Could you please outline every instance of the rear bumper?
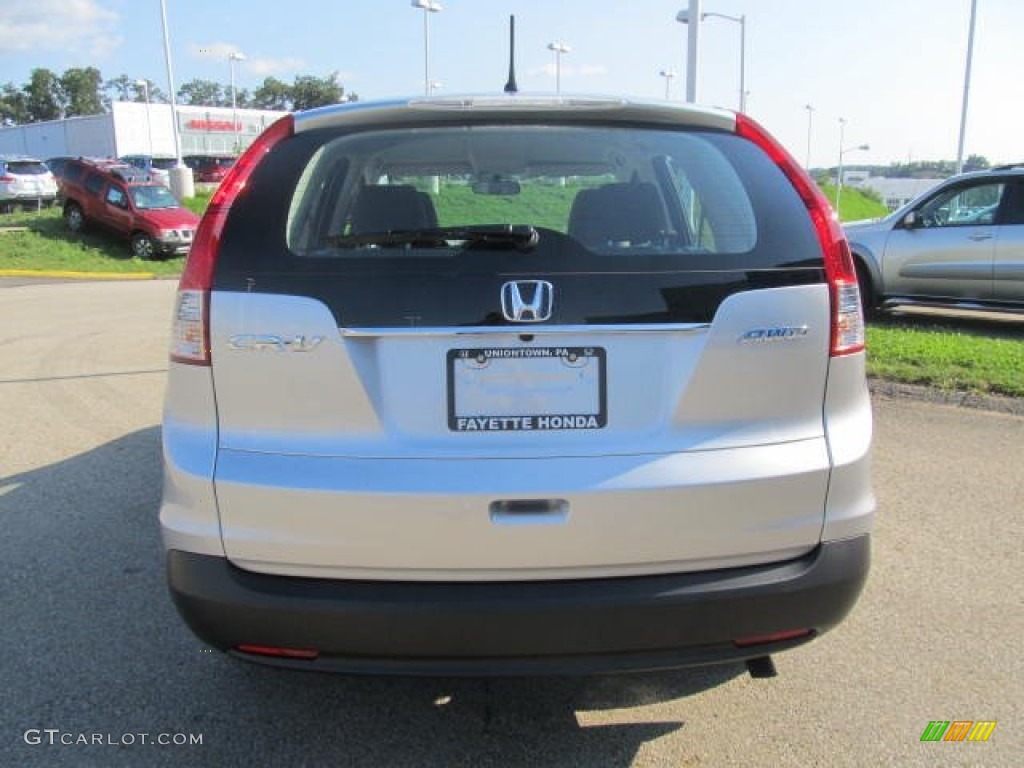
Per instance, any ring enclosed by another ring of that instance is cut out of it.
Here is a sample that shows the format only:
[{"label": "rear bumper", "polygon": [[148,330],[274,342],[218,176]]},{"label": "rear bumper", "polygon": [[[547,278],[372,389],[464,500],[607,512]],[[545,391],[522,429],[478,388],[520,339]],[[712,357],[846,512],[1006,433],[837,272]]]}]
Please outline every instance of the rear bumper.
[{"label": "rear bumper", "polygon": [[[254,661],[305,669],[327,669],[354,673],[447,675],[558,674],[651,670],[727,662],[762,656],[796,646],[837,625],[856,603],[869,569],[869,535],[824,543],[804,557],[784,563],[687,574],[596,580],[500,583],[431,583],[340,581],[271,576],[239,570],[224,558],[170,550],[167,562],[169,587],[179,612],[199,638],[217,648]],[[244,644],[318,650],[316,660],[300,660],[241,653],[233,649]],[[805,628],[811,633],[795,639],[739,646],[735,640]]]},{"label": "rear bumper", "polygon": [[44,205],[52,205],[55,201],[58,193],[20,192],[13,193],[0,195],[0,204],[7,205],[16,205],[25,207],[29,206]]}]

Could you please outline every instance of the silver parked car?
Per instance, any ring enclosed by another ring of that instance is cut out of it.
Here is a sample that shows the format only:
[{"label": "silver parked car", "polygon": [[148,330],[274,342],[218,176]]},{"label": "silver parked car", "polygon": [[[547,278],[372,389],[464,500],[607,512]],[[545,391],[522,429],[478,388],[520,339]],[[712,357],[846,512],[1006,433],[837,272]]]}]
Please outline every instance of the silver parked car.
[{"label": "silver parked car", "polygon": [[964,308],[1024,311],[1024,167],[1004,166],[996,169],[953,176],[889,216],[879,220],[846,224],[845,228],[856,263],[863,300],[868,311],[912,304]]},{"label": "silver parked car", "polygon": [[653,669],[747,659],[754,675],[771,673],[771,654],[809,641],[842,621],[866,579],[874,504],[869,481],[871,425],[858,285],[846,241],[822,194],[781,146],[753,121],[729,112],[613,99],[503,96],[333,106],[285,117],[266,131],[239,160],[212,198],[195,238],[177,295],[163,429],[165,479],[160,514],[171,594],[183,618],[203,641],[238,658],[298,668],[410,674],[505,674]]},{"label": "silver parked car", "polygon": [[129,155],[118,158],[122,162],[128,164],[143,171],[149,175],[152,181],[159,183],[170,188],[170,172],[177,164],[177,159],[172,157],[156,157],[148,155]]}]

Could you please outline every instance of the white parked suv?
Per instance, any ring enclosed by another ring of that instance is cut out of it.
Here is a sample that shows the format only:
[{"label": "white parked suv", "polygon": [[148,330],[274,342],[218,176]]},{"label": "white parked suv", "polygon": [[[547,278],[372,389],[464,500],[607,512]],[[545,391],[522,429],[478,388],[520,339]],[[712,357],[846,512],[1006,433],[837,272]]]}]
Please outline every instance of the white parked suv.
[{"label": "white parked suv", "polygon": [[807,642],[839,623],[855,603],[867,575],[874,503],[869,481],[871,415],[864,371],[864,336],[856,276],[847,244],[826,200],[781,146],[749,118],[722,111],[615,99],[507,95],[332,106],[280,119],[253,144],[215,193],[195,237],[177,296],[163,430],[165,480],[160,514],[171,594],[183,618],[202,640],[239,658],[297,668],[404,674],[523,674],[637,670],[747,660],[755,674],[770,672],[770,654]]},{"label": "white parked suv", "polygon": [[57,184],[53,175],[44,163],[38,159],[24,156],[10,156],[0,155],[0,212],[5,213],[11,212],[17,207],[30,207],[39,208],[54,204],[57,194]]}]

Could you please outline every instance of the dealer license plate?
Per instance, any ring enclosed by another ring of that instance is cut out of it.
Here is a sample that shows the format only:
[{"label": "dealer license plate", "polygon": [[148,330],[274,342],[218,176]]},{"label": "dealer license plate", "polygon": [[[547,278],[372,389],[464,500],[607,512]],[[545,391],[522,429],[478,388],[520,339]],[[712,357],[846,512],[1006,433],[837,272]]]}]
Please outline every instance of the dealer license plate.
[{"label": "dealer license plate", "polygon": [[459,432],[581,430],[604,428],[607,422],[606,401],[606,357],[604,348],[592,347],[452,348],[447,355],[448,407],[449,429]]}]

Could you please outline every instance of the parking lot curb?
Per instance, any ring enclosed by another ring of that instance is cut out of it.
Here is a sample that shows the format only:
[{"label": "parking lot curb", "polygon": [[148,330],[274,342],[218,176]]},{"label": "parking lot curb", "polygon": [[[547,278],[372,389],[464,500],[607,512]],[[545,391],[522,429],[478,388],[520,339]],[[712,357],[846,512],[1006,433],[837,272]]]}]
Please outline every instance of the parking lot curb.
[{"label": "parking lot curb", "polygon": [[77,279],[114,280],[150,280],[156,277],[155,273],[149,272],[132,272],[128,273],[112,272],[90,272],[49,270],[0,269],[0,277],[26,277],[49,278]]},{"label": "parking lot curb", "polygon": [[935,404],[956,406],[1016,415],[1024,417],[1024,398],[971,392],[945,390],[937,388],[870,377],[867,384],[873,397],[885,399],[908,399]]}]

